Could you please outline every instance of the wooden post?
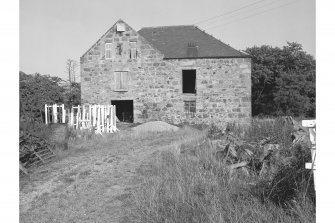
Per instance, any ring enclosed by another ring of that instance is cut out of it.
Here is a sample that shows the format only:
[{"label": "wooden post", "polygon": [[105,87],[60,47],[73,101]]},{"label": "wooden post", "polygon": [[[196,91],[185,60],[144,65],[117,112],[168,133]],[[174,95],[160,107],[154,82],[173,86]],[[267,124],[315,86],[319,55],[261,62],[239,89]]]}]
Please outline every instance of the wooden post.
[{"label": "wooden post", "polygon": [[102,105],[102,132],[105,132],[105,105]]},{"label": "wooden post", "polygon": [[306,163],[305,166],[306,169],[310,169],[313,170],[314,186],[315,191],[316,189],[316,181],[315,177],[316,169],[316,121],[314,120],[302,120],[302,125],[303,127],[307,127],[309,131],[310,139],[311,145],[312,143],[311,152],[312,162],[310,163]]},{"label": "wooden post", "polygon": [[80,105],[78,105],[77,120],[77,129],[80,129],[80,124],[79,123],[81,119],[81,112]]},{"label": "wooden post", "polygon": [[107,131],[105,132],[110,133],[110,107],[108,104],[107,109],[107,116],[106,114],[107,120],[106,118],[107,126]]},{"label": "wooden post", "polygon": [[86,114],[85,105],[83,105],[82,114],[81,124],[83,129],[87,128],[86,127],[86,121],[85,123],[86,119]]},{"label": "wooden post", "polygon": [[115,131],[117,131],[116,120],[116,116],[117,118],[116,113],[116,107],[114,104],[114,123]]},{"label": "wooden post", "polygon": [[61,105],[62,111],[62,123],[63,123],[67,122],[65,121],[66,113],[64,106],[64,104]]},{"label": "wooden post", "polygon": [[53,105],[52,106],[52,121],[53,123],[57,123],[57,107],[56,106],[58,105],[55,104]]},{"label": "wooden post", "polygon": [[74,129],[74,110],[72,106],[71,111],[70,117],[71,116],[70,120],[70,124]]},{"label": "wooden post", "polygon": [[92,116],[91,118],[92,112],[92,108],[90,104],[89,107],[89,112],[88,116],[89,120],[89,127],[93,126],[92,125],[92,122],[91,124],[92,120]]},{"label": "wooden post", "polygon": [[46,126],[48,123],[48,119],[47,108],[47,104],[45,104],[45,122]]},{"label": "wooden post", "polygon": [[93,121],[92,119],[93,123],[94,124],[92,124],[94,129],[95,127],[96,129],[96,121],[97,115],[96,117],[97,112],[97,108],[96,105],[93,105],[93,112],[92,110],[93,116],[92,114]]},{"label": "wooden post", "polygon": [[114,131],[117,131],[116,122],[116,107],[117,106],[113,105],[113,116],[112,114],[113,118],[113,127]]},{"label": "wooden post", "polygon": [[114,107],[115,106],[111,105],[111,131],[114,132],[115,131],[114,126]]},{"label": "wooden post", "polygon": [[96,126],[98,126],[96,128],[98,133],[102,132],[101,131],[100,119],[101,113],[101,109],[99,105],[97,105],[97,122]]}]

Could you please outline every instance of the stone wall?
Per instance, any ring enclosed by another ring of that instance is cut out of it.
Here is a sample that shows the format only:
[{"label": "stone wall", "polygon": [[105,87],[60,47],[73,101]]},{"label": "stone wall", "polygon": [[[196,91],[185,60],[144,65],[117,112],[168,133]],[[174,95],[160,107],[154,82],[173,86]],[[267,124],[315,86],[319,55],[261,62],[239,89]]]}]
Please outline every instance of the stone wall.
[{"label": "stone wall", "polygon": [[[249,122],[251,117],[251,62],[249,58],[223,59],[189,59],[165,60],[163,55],[130,27],[126,24],[126,31],[121,33],[116,32],[114,25],[81,59],[81,71],[82,103],[110,104],[112,100],[134,100],[134,122],[143,122],[151,120],[161,120],[176,124],[186,121],[192,123],[205,123],[218,122],[225,123],[229,121]],[[196,78],[197,94],[182,94],[182,69],[196,69]],[[129,85],[128,91],[115,91],[114,71],[128,71],[129,75],[128,81]],[[114,50],[118,43],[122,43],[122,56],[113,53],[112,59],[105,59],[105,43],[113,43]],[[184,111],[184,100],[196,100],[196,112],[194,117],[187,117]],[[129,54],[130,47],[138,49],[138,59],[130,59]]]}]

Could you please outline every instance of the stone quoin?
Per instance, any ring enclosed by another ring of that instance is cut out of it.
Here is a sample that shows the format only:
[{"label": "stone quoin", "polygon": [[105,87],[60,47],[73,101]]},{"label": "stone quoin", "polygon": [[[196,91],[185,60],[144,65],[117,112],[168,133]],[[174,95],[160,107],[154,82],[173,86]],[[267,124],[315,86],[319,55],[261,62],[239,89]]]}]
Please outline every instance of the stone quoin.
[{"label": "stone quoin", "polygon": [[80,58],[81,68],[81,96],[82,104],[112,104],[116,105],[118,120],[141,123],[148,121],[159,120],[174,124],[186,122],[196,124],[225,123],[230,122],[247,123],[251,122],[251,56],[234,49],[195,26],[167,26],[143,28],[137,32],[120,19]]}]

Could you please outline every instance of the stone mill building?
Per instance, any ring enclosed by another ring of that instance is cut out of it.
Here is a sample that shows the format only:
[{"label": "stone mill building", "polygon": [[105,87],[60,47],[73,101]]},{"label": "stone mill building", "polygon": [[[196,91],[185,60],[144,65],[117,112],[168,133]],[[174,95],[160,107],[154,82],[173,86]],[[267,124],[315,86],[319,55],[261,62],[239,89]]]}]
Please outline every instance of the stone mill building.
[{"label": "stone mill building", "polygon": [[193,123],[224,123],[232,121],[245,123],[250,121],[251,117],[251,59],[248,55],[236,50],[193,25],[175,26],[147,27],[136,31],[123,21],[119,19],[81,58],[81,96],[82,104],[111,104],[116,105],[116,113],[120,121],[133,122],[144,122],[154,120],[160,120],[176,124],[184,122]]}]

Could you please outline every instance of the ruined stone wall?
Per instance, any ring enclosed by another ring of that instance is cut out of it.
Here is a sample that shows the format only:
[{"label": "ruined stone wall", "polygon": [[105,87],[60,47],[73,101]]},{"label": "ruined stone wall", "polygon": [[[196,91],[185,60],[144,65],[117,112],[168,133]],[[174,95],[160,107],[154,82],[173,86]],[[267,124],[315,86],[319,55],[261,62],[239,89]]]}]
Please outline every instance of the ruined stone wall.
[{"label": "ruined stone wall", "polygon": [[[151,120],[161,120],[177,124],[186,121],[192,123],[205,123],[218,122],[225,123],[229,121],[246,122],[250,121],[251,115],[251,64],[250,59],[190,59],[164,60],[162,54],[130,27],[126,25],[126,32],[117,33],[114,26],[81,58],[81,77],[82,103],[111,104],[111,100],[134,100],[134,122],[143,122]],[[182,69],[196,69],[196,78],[197,94],[182,94]],[[115,71],[128,71],[129,77],[128,81],[129,87],[127,91],[115,91]],[[105,43],[113,43],[114,50],[118,43],[122,43],[122,56],[113,53],[112,59],[105,59]],[[184,100],[196,100],[196,112],[194,117],[187,117],[184,111]],[[138,55],[137,59],[129,59],[129,49],[131,48],[137,47]]]}]

